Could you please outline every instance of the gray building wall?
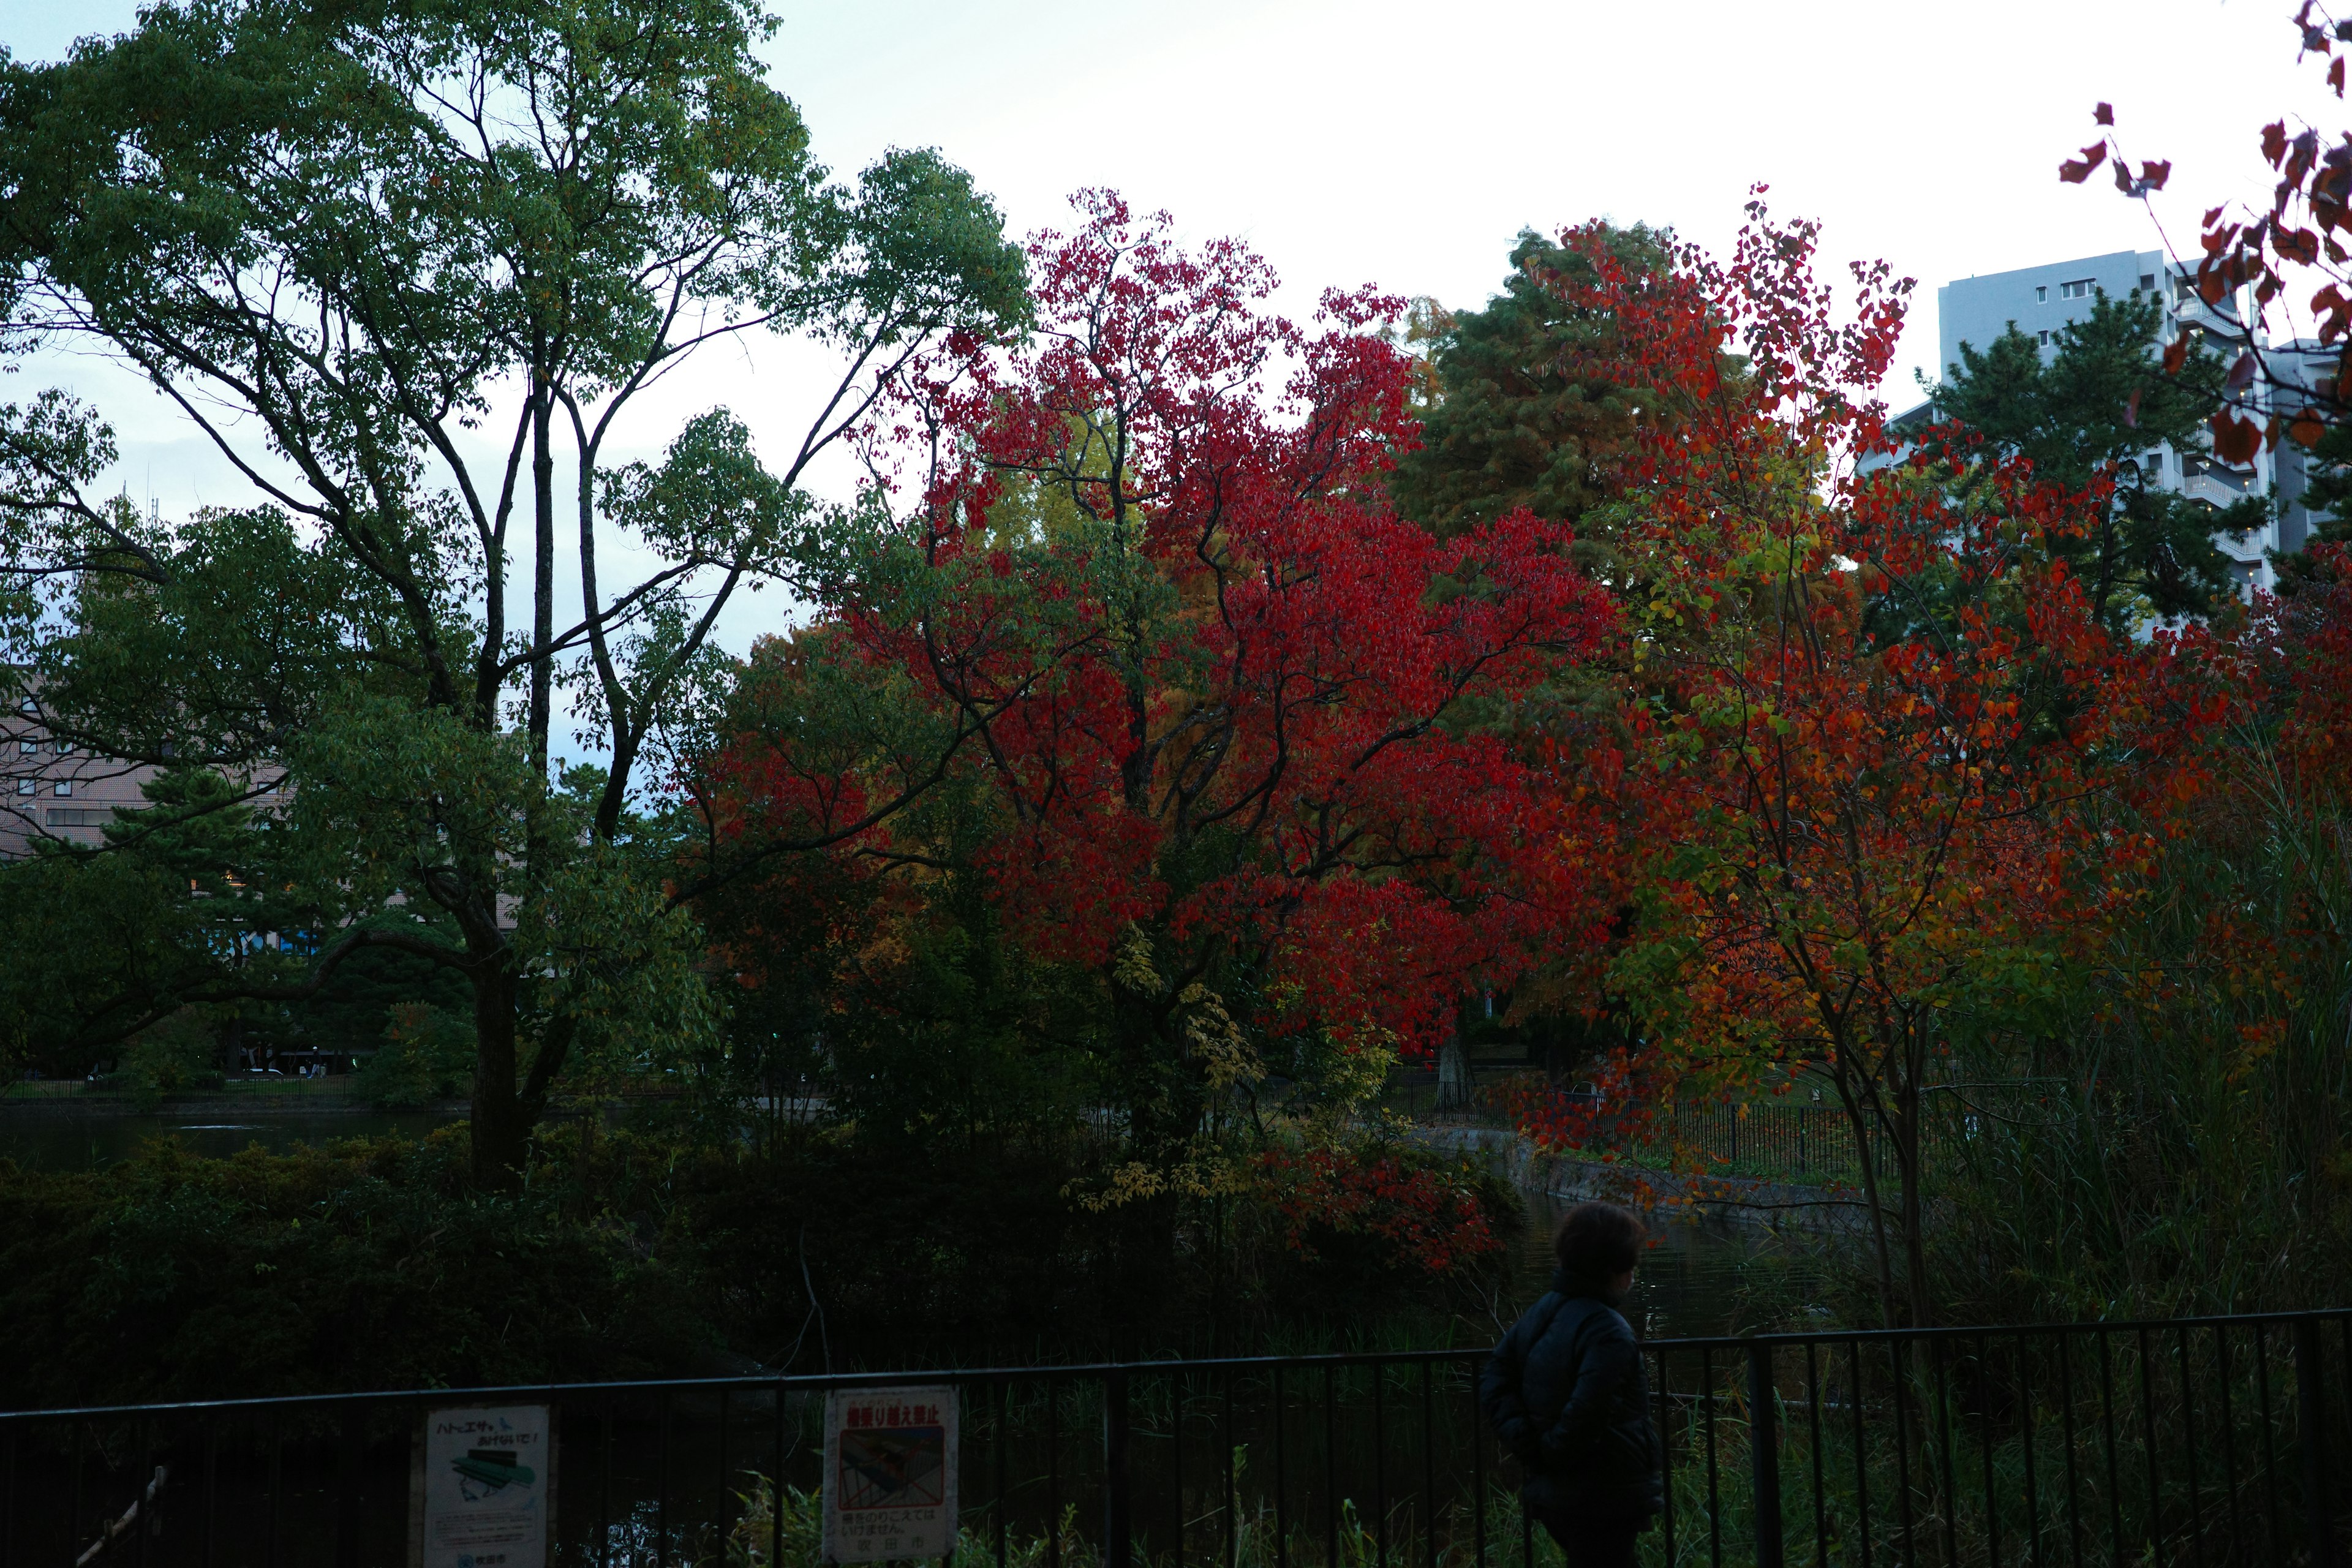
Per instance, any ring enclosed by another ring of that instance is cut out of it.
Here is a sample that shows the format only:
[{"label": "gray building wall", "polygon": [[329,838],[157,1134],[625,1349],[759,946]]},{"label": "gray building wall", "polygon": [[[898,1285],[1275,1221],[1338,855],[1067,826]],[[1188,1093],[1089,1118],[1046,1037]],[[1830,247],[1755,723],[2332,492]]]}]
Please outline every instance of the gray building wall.
[{"label": "gray building wall", "polygon": [[[1962,342],[1982,352],[2012,323],[2042,342],[2049,354],[2050,333],[2089,314],[2097,289],[2119,299],[2141,288],[2153,289],[2167,271],[2162,253],[2122,251],[1955,280],[1937,289],[1939,353],[1932,375],[1940,381],[1959,360]],[[2088,284],[2079,296],[2067,297],[2069,284]]]},{"label": "gray building wall", "polygon": [[[2218,309],[2199,301],[2191,279],[2168,263],[2161,251],[2119,251],[1955,280],[1938,289],[1938,381],[1951,373],[1963,342],[1981,352],[2011,325],[2040,341],[2045,359],[2055,355],[2054,332],[2088,316],[2099,291],[2116,299],[2160,288],[2168,316],[2152,354],[2180,331],[2234,329],[2240,302],[2225,300]],[[2261,453],[2244,468],[2222,464],[2202,444],[2185,453],[2157,445],[2140,458],[2158,485],[2217,507],[2278,487],[2285,515],[2243,540],[2215,537],[2243,592],[2276,585],[2269,553],[2300,549],[2310,524],[2297,500],[2305,479],[2298,456],[2290,447]],[[2283,389],[2265,384],[2259,400],[2276,406]],[[2279,369],[2294,358],[2281,354]]]}]

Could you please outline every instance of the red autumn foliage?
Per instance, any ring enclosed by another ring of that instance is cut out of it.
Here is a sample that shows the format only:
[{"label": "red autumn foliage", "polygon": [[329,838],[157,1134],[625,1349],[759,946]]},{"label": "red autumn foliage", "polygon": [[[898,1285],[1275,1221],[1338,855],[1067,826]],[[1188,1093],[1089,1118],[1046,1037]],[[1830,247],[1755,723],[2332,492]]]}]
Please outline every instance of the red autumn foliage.
[{"label": "red autumn foliage", "polygon": [[[930,716],[953,776],[981,793],[993,826],[970,856],[1000,914],[1033,954],[1101,968],[1165,1020],[1181,986],[1244,965],[1266,1031],[1316,1028],[1347,1040],[1371,1027],[1423,1049],[1440,1036],[1465,987],[1505,984],[1547,942],[1571,939],[1592,921],[1590,877],[1557,847],[1572,814],[1499,729],[1467,720],[1508,705],[1563,660],[1589,656],[1612,630],[1611,605],[1568,562],[1566,530],[1521,512],[1445,544],[1391,512],[1380,482],[1395,452],[1412,441],[1407,358],[1379,333],[1402,303],[1369,291],[1328,294],[1307,327],[1264,310],[1273,281],[1264,263],[1232,240],[1189,250],[1110,195],[1088,194],[1079,230],[1034,241],[1038,330],[1008,348],[962,342],[930,365],[873,450],[911,507],[851,542],[818,589],[827,655]],[[839,754],[774,731],[743,737],[719,771],[714,809],[746,828],[815,811],[848,820],[905,793],[917,763]],[[877,865],[937,862],[941,852],[904,813],[885,816],[836,855]],[[1152,977],[1118,965],[1129,931],[1150,942]]]},{"label": "red autumn foliage", "polygon": [[1685,248],[1665,276],[1628,277],[1585,235],[1595,279],[1574,300],[1622,321],[1629,355],[1618,369],[1664,416],[1647,424],[1631,464],[1621,539],[1647,578],[1623,721],[1633,741],[1624,779],[1633,826],[1622,844],[1643,913],[1612,973],[1648,1029],[1648,1044],[1612,1065],[1601,1099],[1526,1107],[1522,1123],[1541,1141],[1572,1143],[1626,1135],[1627,1100],[1786,1088],[1776,1069],[1804,1062],[1824,1075],[1861,1134],[1891,1146],[1897,1179],[1884,1194],[1865,1165],[1864,1199],[1884,1244],[1885,1310],[1924,1312],[1917,1161],[1921,1093],[1953,1036],[2031,1016],[2144,844],[2109,833],[2086,855],[2084,802],[2140,788],[2189,721],[2168,686],[2173,644],[2111,641],[2050,542],[2087,523],[2099,498],[2067,494],[1943,431],[1897,460],[1868,388],[1891,361],[1907,286],[1861,268],[1850,316],[1812,276],[1813,228],[1771,225],[1759,203],[1728,266]]},{"label": "red autumn foliage", "polygon": [[1457,1272],[1501,1248],[1474,1187],[1434,1169],[1404,1163],[1387,1153],[1364,1156],[1346,1150],[1268,1151],[1257,1158],[1253,1172],[1281,1223],[1287,1247],[1307,1258],[1315,1258],[1317,1232],[1374,1237],[1387,1243],[1398,1260],[1435,1277]]}]

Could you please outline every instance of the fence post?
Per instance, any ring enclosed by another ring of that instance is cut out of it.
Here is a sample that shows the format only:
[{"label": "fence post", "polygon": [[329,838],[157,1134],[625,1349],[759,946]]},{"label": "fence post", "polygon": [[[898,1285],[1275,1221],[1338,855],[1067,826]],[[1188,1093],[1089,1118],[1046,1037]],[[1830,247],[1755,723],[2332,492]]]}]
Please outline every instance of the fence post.
[{"label": "fence post", "polygon": [[1750,1434],[1752,1498],[1757,1536],[1756,1568],[1783,1568],[1784,1546],[1778,1453],[1778,1413],[1770,1347],[1751,1339],[1748,1348],[1748,1413]]},{"label": "fence post", "polygon": [[354,1400],[342,1406],[338,1474],[336,1565],[340,1568],[357,1568],[360,1559],[362,1537],[362,1498],[364,1455],[365,1409]]},{"label": "fence post", "polygon": [[2315,1316],[2297,1319],[2294,1332],[2297,1385],[2297,1425],[2301,1450],[2309,1558],[2314,1568],[2334,1568],[2337,1561],[2331,1476],[2326,1457],[2326,1415],[2320,1325]]},{"label": "fence post", "polygon": [[1125,1369],[1112,1369],[1105,1378],[1105,1568],[1131,1568],[1131,1527],[1129,1464],[1129,1380]]}]

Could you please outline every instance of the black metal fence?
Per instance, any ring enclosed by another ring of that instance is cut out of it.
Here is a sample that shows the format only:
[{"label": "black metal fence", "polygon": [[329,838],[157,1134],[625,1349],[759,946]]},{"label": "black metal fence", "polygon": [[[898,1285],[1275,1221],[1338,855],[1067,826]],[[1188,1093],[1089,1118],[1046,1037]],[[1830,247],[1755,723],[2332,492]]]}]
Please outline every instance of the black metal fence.
[{"label": "black metal fence", "polygon": [[[1516,1471],[1477,1419],[1473,1385],[1482,1352],[1449,1352],[394,1394],[0,1415],[0,1563],[385,1566],[411,1562],[410,1497],[419,1422],[427,1408],[545,1402],[555,1414],[551,1563],[817,1568],[823,1395],[898,1382],[953,1385],[960,1400],[961,1531],[953,1557],[1019,1568],[1537,1568],[1559,1557],[1516,1503]],[[1669,1510],[1640,1546],[1644,1568],[2004,1568],[2338,1564],[2352,1371],[2352,1312],[2107,1324],[1798,1334],[1649,1342],[1643,1352],[1669,1475]]]},{"label": "black metal fence", "polygon": [[[1663,1110],[1652,1124],[1647,1149],[1703,1171],[1727,1175],[1798,1182],[1861,1182],[1862,1156],[1852,1121],[1835,1106],[1766,1101],[1761,1102],[1677,1104]],[[1878,1177],[1892,1180],[1896,1166],[1885,1140],[1874,1140],[1872,1150]]]}]

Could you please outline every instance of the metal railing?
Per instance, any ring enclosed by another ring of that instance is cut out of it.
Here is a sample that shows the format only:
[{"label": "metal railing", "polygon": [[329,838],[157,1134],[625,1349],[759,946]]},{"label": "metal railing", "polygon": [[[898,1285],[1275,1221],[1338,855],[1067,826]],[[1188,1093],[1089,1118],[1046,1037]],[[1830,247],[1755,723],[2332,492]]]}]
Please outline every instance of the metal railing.
[{"label": "metal railing", "polygon": [[[1729,1175],[1801,1182],[1860,1182],[1863,1163],[1853,1124],[1843,1112],[1831,1106],[1759,1101],[1741,1104],[1712,1102],[1674,1106],[1657,1119],[1648,1145],[1663,1156],[1697,1151],[1704,1167]],[[1874,1140],[1873,1152],[1879,1177],[1891,1178],[1895,1171],[1892,1152],[1883,1140]]]},{"label": "metal railing", "polygon": [[[549,1563],[623,1568],[695,1564],[815,1568],[823,1395],[897,1383],[953,1385],[961,1404],[961,1536],[950,1557],[1034,1568],[1537,1568],[1559,1557],[1517,1504],[1517,1472],[1476,1415],[1474,1384],[1483,1351],[1439,1352],[367,1394],[0,1415],[0,1563],[384,1566],[408,1562],[413,1442],[427,1408],[545,1402],[554,1411],[555,1502]],[[2352,1455],[2346,1427],[2352,1313],[2335,1311],[2134,1323],[1814,1333],[1652,1342],[1643,1351],[1668,1473],[1667,1510],[1639,1548],[1645,1568],[2124,1568],[2127,1564],[2336,1566],[2344,1494],[2331,1456]]]}]

